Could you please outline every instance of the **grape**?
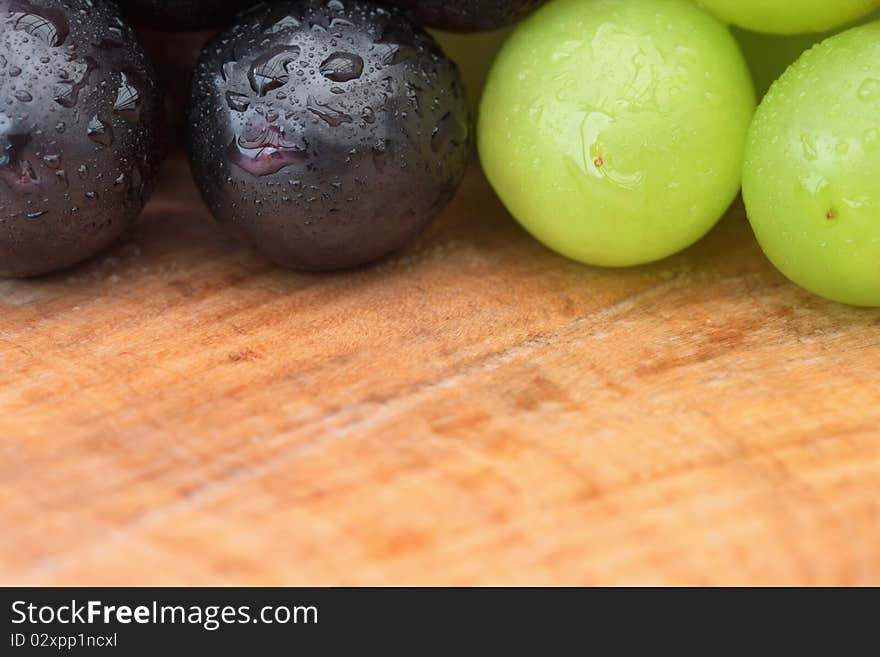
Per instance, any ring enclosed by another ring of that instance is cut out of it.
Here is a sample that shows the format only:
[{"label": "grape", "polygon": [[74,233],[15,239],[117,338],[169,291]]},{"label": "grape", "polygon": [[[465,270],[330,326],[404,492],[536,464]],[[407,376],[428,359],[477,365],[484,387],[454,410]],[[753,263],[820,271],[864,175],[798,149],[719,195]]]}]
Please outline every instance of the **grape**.
[{"label": "grape", "polygon": [[116,5],[98,0],[0,0],[0,181],[0,275],[14,277],[34,276],[67,267],[94,255],[122,235],[142,209],[153,184],[158,163],[158,127],[162,102],[153,70],[131,29],[121,21]]},{"label": "grape", "polygon": [[702,5],[714,13],[723,20],[753,31],[780,34],[794,34],[826,31],[863,17],[880,6],[880,1],[876,0],[696,0]]},{"label": "grape", "polygon": [[191,118],[191,161],[197,183],[216,218],[279,265],[301,269],[324,270],[350,267],[374,260],[403,246],[425,227],[453,195],[462,178],[468,160],[470,141],[468,112],[458,72],[430,36],[399,9],[385,9],[365,0],[300,0],[258,5],[206,47],[194,76]]},{"label": "grape", "polygon": [[743,192],[751,224],[766,255],[789,278],[810,291],[833,300],[855,305],[880,306],[880,22],[848,31],[827,40],[804,54],[773,86],[759,108],[749,135],[744,172]]},{"label": "grape", "polygon": [[430,27],[444,30],[466,32],[484,30],[493,30],[518,21],[546,0],[385,0],[411,10],[422,23]]},{"label": "grape", "polygon": [[484,170],[502,201],[523,226],[550,248],[582,262],[611,266],[635,265],[663,258],[693,244],[715,224],[738,192],[745,139],[755,102],[751,79],[740,52],[725,26],[687,0],[555,0],[521,24],[503,47],[490,74],[480,110],[478,143]]}]

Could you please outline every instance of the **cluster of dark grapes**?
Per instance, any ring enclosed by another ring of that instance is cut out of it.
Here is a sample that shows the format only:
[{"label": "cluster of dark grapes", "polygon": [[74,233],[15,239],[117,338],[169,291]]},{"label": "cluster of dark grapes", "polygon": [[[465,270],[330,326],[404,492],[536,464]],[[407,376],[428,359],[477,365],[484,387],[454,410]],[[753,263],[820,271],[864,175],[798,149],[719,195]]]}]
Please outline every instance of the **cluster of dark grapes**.
[{"label": "cluster of dark grapes", "polygon": [[453,195],[463,176],[474,136],[459,71],[423,27],[465,31],[491,29],[517,20],[540,4],[542,0],[285,0],[255,4],[247,0],[0,0],[0,276],[25,277],[54,271],[92,256],[122,235],[142,210],[154,185],[169,126],[176,117],[165,114],[161,88],[175,86],[177,80],[160,80],[132,25],[153,30],[225,29],[207,43],[193,72],[188,114],[184,119],[194,179],[217,220],[280,265],[313,270],[344,268],[368,262],[398,249],[424,228]]}]

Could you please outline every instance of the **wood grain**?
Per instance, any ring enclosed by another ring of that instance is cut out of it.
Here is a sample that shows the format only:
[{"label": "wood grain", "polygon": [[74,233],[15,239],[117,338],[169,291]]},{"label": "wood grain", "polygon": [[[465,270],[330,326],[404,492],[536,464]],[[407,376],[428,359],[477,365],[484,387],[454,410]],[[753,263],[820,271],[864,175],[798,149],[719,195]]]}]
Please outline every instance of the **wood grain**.
[{"label": "wood grain", "polygon": [[765,262],[738,205],[706,240],[675,258],[647,267],[618,271],[580,266],[552,254],[524,234],[502,210],[475,167],[452,207],[415,247],[372,268],[336,275],[302,275],[276,269],[216,231],[178,161],[169,164],[163,186],[131,239],[90,263],[44,280],[0,282],[0,582],[7,584],[880,584],[880,311],[848,308],[819,300],[789,284]]}]

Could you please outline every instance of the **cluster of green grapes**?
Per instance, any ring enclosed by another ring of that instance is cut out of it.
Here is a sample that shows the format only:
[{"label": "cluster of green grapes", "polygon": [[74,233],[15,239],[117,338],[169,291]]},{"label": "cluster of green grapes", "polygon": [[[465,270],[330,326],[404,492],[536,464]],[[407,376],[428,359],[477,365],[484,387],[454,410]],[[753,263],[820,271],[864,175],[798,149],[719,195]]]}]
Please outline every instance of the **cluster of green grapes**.
[{"label": "cluster of green grapes", "polygon": [[[862,306],[880,306],[880,20],[880,0],[552,0],[515,28],[496,56],[481,99],[478,143],[485,174],[510,212],[533,235],[554,250],[585,263],[607,266],[635,265],[662,259],[692,244],[712,228],[741,189],[749,218],[764,252],[785,275],[808,290],[837,301]],[[491,50],[503,35],[485,36],[478,47]],[[480,85],[484,71],[464,71],[471,85]],[[445,42],[454,57],[464,42]],[[478,58],[459,57],[465,64]]]}]

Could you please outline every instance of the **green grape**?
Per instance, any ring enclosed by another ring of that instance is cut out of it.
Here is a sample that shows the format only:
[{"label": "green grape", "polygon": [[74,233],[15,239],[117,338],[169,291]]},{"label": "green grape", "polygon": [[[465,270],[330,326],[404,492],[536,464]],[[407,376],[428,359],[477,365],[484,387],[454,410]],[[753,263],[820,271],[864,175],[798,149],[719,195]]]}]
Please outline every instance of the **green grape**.
[{"label": "green grape", "polygon": [[836,35],[805,53],[773,86],[759,108],[749,134],[742,190],[752,226],[766,255],[789,278],[810,291],[833,300],[860,306],[880,306],[880,21]]},{"label": "green grape", "polygon": [[449,58],[459,66],[471,110],[476,111],[492,63],[496,54],[510,32],[509,28],[487,32],[461,33],[453,33],[438,31],[431,32]]},{"label": "green grape", "polygon": [[513,216],[540,241],[564,255],[586,263],[609,266],[635,265],[661,259],[694,243],[716,223],[739,190],[744,144],[755,103],[751,79],[740,51],[725,26],[687,0],[554,0],[521,24],[504,45],[489,76],[480,111],[478,146],[486,175]]},{"label": "green grape", "polygon": [[696,0],[703,6],[725,21],[753,31],[780,34],[795,34],[826,31],[853,21],[868,14],[880,6],[880,0]]}]

